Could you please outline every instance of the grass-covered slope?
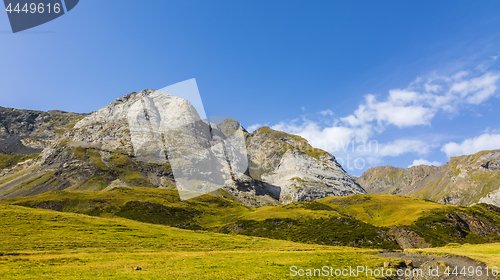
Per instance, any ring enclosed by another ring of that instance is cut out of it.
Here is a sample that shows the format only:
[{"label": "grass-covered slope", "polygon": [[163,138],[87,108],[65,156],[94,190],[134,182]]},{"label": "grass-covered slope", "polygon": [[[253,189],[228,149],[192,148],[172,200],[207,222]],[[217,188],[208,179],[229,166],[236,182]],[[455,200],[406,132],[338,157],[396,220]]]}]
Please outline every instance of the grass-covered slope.
[{"label": "grass-covered slope", "polygon": [[40,154],[19,155],[9,155],[0,153],[0,170],[3,169],[14,167],[17,163],[20,163],[28,160],[37,158]]},{"label": "grass-covered slope", "polygon": [[221,232],[235,232],[248,235],[269,237],[304,242],[393,249],[398,248],[413,248],[442,246],[449,243],[472,244],[495,242],[500,241],[500,208],[484,204],[467,207],[448,206],[416,198],[386,195],[353,195],[353,196],[325,198],[312,202],[293,203],[289,205],[277,207],[262,207],[252,212],[239,216],[237,221],[220,227]]},{"label": "grass-covered slope", "polygon": [[[121,186],[162,187],[175,188],[173,181],[172,172],[168,164],[149,164],[137,161],[133,157],[122,151],[115,151],[111,152],[94,148],[84,148],[80,146],[72,147],[60,142],[60,145],[54,145],[55,152],[49,156],[37,162],[26,176],[25,170],[9,170],[4,176],[0,177],[0,199],[16,197],[37,195],[45,192],[57,190],[70,190],[99,191],[111,186]],[[5,160],[0,154],[0,163],[5,162],[11,166],[18,161],[29,156],[6,156]]]},{"label": "grass-covered slope", "polygon": [[298,202],[282,206],[251,208],[236,201],[209,194],[185,201],[180,201],[176,190],[145,188],[117,188],[110,191],[93,192],[85,191],[61,191],[45,193],[37,196],[2,200],[0,204],[7,204],[77,213],[103,217],[120,217],[143,222],[185,228],[287,240],[305,243],[391,249],[437,247],[450,243],[475,244],[500,241],[500,208],[484,204],[467,207],[444,205],[416,198],[387,195],[359,195],[323,198],[313,202]]},{"label": "grass-covered slope", "polygon": [[441,209],[453,209],[457,207],[443,205],[421,199],[401,196],[383,195],[356,195],[345,197],[330,197],[317,200],[317,202],[325,204],[334,209],[340,212],[353,217],[367,223],[377,226],[386,227],[391,226],[410,225],[425,214]]},{"label": "grass-covered slope", "polygon": [[440,204],[416,198],[390,195],[356,195],[339,198],[326,198],[318,200],[336,209],[341,213],[355,217],[364,222],[384,228],[390,228],[389,232],[402,248],[418,245],[417,247],[440,246],[450,243],[457,243],[461,244],[470,243],[500,242],[500,208],[485,204],[481,204],[470,207],[463,207]]},{"label": "grass-covered slope", "polygon": [[[126,219],[93,217],[79,214],[55,212],[51,210],[26,208],[20,206],[0,205],[0,279],[277,279],[289,277],[291,266],[306,268],[319,268],[323,266],[344,267],[361,265],[379,269],[387,259],[375,256],[377,250],[342,247],[334,247],[296,243],[286,241],[247,237],[178,229],[160,225],[152,225]],[[132,270],[138,265],[143,270]]]},{"label": "grass-covered slope", "polygon": [[289,204],[285,206],[267,207],[262,207],[257,209],[252,212],[239,216],[237,221],[216,228],[217,231],[225,233],[237,233],[247,235],[274,238],[306,243],[311,243],[363,247],[383,248],[390,249],[399,249],[398,245],[389,235],[386,229],[374,226],[347,215],[344,215],[332,208],[324,204],[316,202],[302,202]]},{"label": "grass-covered slope", "polygon": [[185,228],[198,229],[227,222],[235,216],[248,212],[250,208],[238,202],[213,195],[204,195],[185,201],[180,200],[177,190],[149,188],[117,188],[109,191],[94,192],[88,191],[59,191],[43,193],[37,196],[7,199],[0,202],[35,208],[49,209],[57,211],[79,213],[93,216],[110,217],[120,217],[143,222]]}]

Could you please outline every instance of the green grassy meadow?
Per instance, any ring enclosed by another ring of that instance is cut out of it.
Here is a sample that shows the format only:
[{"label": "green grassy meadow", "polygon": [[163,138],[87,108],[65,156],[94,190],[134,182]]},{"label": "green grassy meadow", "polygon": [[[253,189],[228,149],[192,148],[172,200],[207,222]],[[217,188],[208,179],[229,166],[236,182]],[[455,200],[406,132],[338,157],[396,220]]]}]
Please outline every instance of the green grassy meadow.
[{"label": "green grassy meadow", "polygon": [[[376,255],[383,249],[401,250],[396,239],[390,232],[395,229],[413,232],[433,248],[409,250],[422,253],[463,255],[492,264],[498,261],[500,236],[494,232],[500,227],[500,208],[482,204],[469,207],[447,206],[416,198],[390,195],[357,195],[342,197],[330,197],[311,202],[297,202],[286,205],[252,208],[235,201],[211,194],[207,194],[181,202],[177,190],[133,187],[102,191],[53,191],[34,196],[5,199],[0,201],[0,279],[231,279],[290,279],[290,267],[320,269],[324,266],[339,268],[362,266],[379,268],[388,260]],[[133,270],[137,265],[143,270]]]},{"label": "green grassy meadow", "polygon": [[[374,255],[380,250],[315,245],[237,235],[228,235],[202,231],[194,231],[144,223],[122,218],[111,218],[95,217],[79,214],[58,212],[51,210],[26,208],[21,206],[0,205],[0,279],[212,279],[282,279],[289,278],[290,266],[309,268],[320,268],[325,265],[340,268],[351,266],[364,265],[375,268],[382,266],[385,259]],[[132,270],[137,265],[143,270]]]},{"label": "green grassy meadow", "polygon": [[151,224],[157,224],[186,229],[278,239],[311,244],[397,250],[402,249],[390,233],[396,229],[413,232],[431,247],[441,247],[449,243],[472,244],[499,242],[500,208],[492,206],[478,205],[467,207],[444,205],[416,198],[393,195],[355,195],[343,197],[329,197],[310,202],[297,202],[286,205],[252,208],[235,201],[211,194],[206,194],[184,201],[180,200],[177,190],[136,187],[129,187],[103,191],[53,191],[34,196],[1,200],[0,204],[55,210],[61,212],[76,213],[105,218],[123,218]]}]

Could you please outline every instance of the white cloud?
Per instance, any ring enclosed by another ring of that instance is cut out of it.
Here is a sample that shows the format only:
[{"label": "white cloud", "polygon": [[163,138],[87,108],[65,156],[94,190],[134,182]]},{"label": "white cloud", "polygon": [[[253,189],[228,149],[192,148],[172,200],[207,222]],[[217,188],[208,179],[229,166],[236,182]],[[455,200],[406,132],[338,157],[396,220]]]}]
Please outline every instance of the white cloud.
[{"label": "white cloud", "polygon": [[341,119],[349,125],[354,126],[364,125],[369,123],[376,122],[377,126],[381,129],[388,125],[394,125],[400,128],[418,125],[426,125],[430,124],[430,120],[434,117],[435,112],[430,108],[426,108],[421,105],[415,105],[415,101],[420,98],[416,93],[402,90],[395,90],[390,92],[390,95],[387,101],[379,102],[374,95],[369,95],[365,96],[365,103],[360,105],[354,114]]},{"label": "white cloud", "polygon": [[[465,99],[466,103],[478,105],[491,97],[495,92],[497,88],[496,83],[500,76],[498,74],[494,75],[490,73],[483,74],[485,75],[468,80],[458,82],[453,84],[450,90],[451,93],[455,94],[462,99]],[[457,79],[463,79],[461,77]]]},{"label": "white cloud", "polygon": [[432,93],[439,92],[442,88],[442,86],[440,85],[435,85],[427,84],[428,83],[424,84],[424,88],[426,92],[430,92]]},{"label": "white cloud", "polygon": [[435,161],[430,162],[430,161],[421,158],[413,161],[412,165],[408,166],[408,168],[412,167],[413,166],[423,165],[434,166],[438,166],[442,165],[442,163]]},{"label": "white cloud", "polygon": [[452,76],[453,80],[460,80],[470,74],[469,73],[468,71],[460,71]]},{"label": "white cloud", "polygon": [[389,156],[394,157],[409,153],[428,154],[430,151],[431,146],[425,142],[420,140],[408,139],[400,139],[390,142],[382,146],[379,152],[378,151],[379,156],[384,157]]},{"label": "white cloud", "polygon": [[379,145],[377,141],[368,139],[371,132],[371,127],[358,127],[354,128],[345,126],[341,126],[321,127],[318,123],[305,119],[299,126],[297,119],[289,123],[283,122],[271,127],[273,129],[283,131],[301,136],[309,141],[312,146],[333,153],[339,152],[343,153],[347,152],[361,156],[383,157],[388,156],[393,157],[408,153],[427,154],[432,147],[422,140],[410,139],[400,139],[384,144]]},{"label": "white cloud", "polygon": [[252,132],[257,129],[265,125],[259,124],[252,124],[254,125],[250,125],[247,129],[246,127],[246,130],[251,133]]},{"label": "white cloud", "polygon": [[456,112],[462,104],[469,104],[478,105],[484,102],[493,96],[497,89],[496,83],[500,78],[500,74],[496,74],[492,72],[475,74],[465,71],[461,71],[450,77],[433,76],[425,80],[419,77],[405,89],[396,89],[390,90],[387,98],[382,101],[377,100],[376,96],[370,94],[365,96],[365,100],[353,114],[340,119],[350,126],[356,126],[371,123],[376,124],[377,131],[383,131],[386,126],[393,125],[400,128],[409,127],[420,125],[429,125],[436,114],[441,110],[448,112]]},{"label": "white cloud", "polygon": [[[335,117],[334,111],[326,110],[318,112],[320,121],[315,121],[305,118],[279,123],[271,128],[302,136],[314,147],[320,148],[340,157],[352,156],[365,158],[370,164],[378,162],[384,157],[395,157],[410,153],[422,156],[428,154],[435,145],[431,145],[421,139],[399,139],[388,143],[377,145],[377,149],[359,150],[351,148],[362,146],[361,141],[367,141],[375,136],[384,132],[390,125],[401,129],[417,126],[430,126],[435,116],[440,112],[451,113],[455,114],[466,105],[478,105],[483,103],[494,96],[497,91],[497,83],[500,78],[500,74],[481,67],[482,70],[461,71],[449,76],[440,76],[433,74],[426,77],[419,77],[409,84],[406,88],[389,90],[387,95],[381,97],[371,94],[365,95],[364,99],[358,106],[353,113],[343,117]],[[461,144],[450,143],[441,149],[448,154],[463,154],[471,150],[483,150],[467,147],[473,145],[465,141]],[[482,141],[481,147],[487,146],[491,148],[495,140]],[[413,163],[439,164],[437,162],[427,162],[421,158]],[[500,149],[500,144],[495,146]]]},{"label": "white cloud", "polygon": [[447,156],[451,157],[452,156],[467,155],[476,153],[480,151],[487,150],[500,149],[500,134],[495,134],[485,133],[481,135],[474,138],[466,139],[460,144],[453,142],[448,143],[444,145],[441,149],[441,151],[445,152]]},{"label": "white cloud", "polygon": [[400,105],[404,105],[410,103],[415,102],[419,100],[419,95],[417,92],[405,90],[397,89],[393,90],[389,90],[389,96],[388,100],[392,103],[394,103]]},{"label": "white cloud", "polygon": [[349,144],[356,132],[351,128],[339,126],[334,126],[322,128],[318,123],[306,119],[299,125],[296,124],[298,120],[294,120],[287,124],[283,122],[271,127],[273,129],[299,135],[308,140],[308,141],[313,147],[322,149],[331,152],[339,151]]},{"label": "white cloud", "polygon": [[326,115],[331,116],[332,116],[335,114],[330,110],[325,110],[321,111],[318,113],[324,116],[328,116]]}]

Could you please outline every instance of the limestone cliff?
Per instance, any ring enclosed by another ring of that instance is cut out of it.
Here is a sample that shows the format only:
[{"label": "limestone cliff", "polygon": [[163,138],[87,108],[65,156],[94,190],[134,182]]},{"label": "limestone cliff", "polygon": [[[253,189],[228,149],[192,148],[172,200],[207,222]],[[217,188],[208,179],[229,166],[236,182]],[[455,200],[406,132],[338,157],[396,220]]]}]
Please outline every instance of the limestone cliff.
[{"label": "limestone cliff", "polygon": [[273,130],[267,127],[262,127],[247,136],[247,147],[249,159],[249,170],[251,177],[280,187],[280,202],[287,203],[298,201],[310,201],[328,196],[343,196],[353,194],[362,194],[366,192],[347,174],[331,154],[319,149],[314,148],[302,137]]}]

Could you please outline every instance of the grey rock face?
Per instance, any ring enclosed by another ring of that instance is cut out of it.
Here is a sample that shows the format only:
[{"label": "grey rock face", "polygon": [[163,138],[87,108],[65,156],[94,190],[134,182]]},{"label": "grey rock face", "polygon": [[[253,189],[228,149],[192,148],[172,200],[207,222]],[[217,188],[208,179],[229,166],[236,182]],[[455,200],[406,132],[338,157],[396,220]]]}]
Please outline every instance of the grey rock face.
[{"label": "grey rock face", "polygon": [[42,112],[40,111],[22,110],[0,107],[0,153],[7,154],[24,154],[39,153],[47,146],[53,143],[59,136],[72,127],[76,122],[84,117],[84,114],[80,114],[57,111]]},{"label": "grey rock face", "polygon": [[219,128],[221,132],[228,137],[232,135],[233,133],[237,131],[241,131],[245,133],[248,133],[241,125],[240,123],[230,119],[225,119],[225,120],[218,124],[217,123],[218,130]]},{"label": "grey rock face", "polygon": [[262,176],[262,180],[272,185],[280,186],[281,190],[280,198],[280,202],[285,204],[297,201],[310,201],[329,196],[342,196],[354,194],[361,194],[366,193],[342,168],[333,157],[325,157],[318,159],[311,157],[296,150],[288,150],[283,156],[275,171]]},{"label": "grey rock face", "polygon": [[[181,98],[157,91],[146,93],[138,93],[140,99],[131,106],[128,115],[128,123],[130,128],[135,155],[138,160],[159,164],[163,164],[167,162],[166,154],[173,173],[178,189],[205,193],[214,191],[237,180],[245,173],[247,166],[246,152],[242,153],[239,149],[234,147],[232,142],[237,142],[237,146],[244,146],[244,137],[241,131],[235,130],[231,132],[231,137],[227,137],[217,126],[201,119],[193,106],[187,101]],[[180,192],[181,199],[191,198],[191,196],[184,197],[186,192]]]},{"label": "grey rock face", "polygon": [[260,180],[270,185],[279,187],[280,193],[278,200],[284,204],[299,201],[310,201],[329,196],[341,196],[366,193],[356,182],[353,178],[346,173],[330,153],[311,147],[306,140],[301,137],[273,130],[264,126],[247,136],[247,148],[249,159],[249,173],[254,179]]},{"label": "grey rock face", "polygon": [[484,197],[482,197],[479,201],[479,203],[483,203],[490,204],[495,206],[500,207],[500,186],[499,189],[494,191],[493,191]]},{"label": "grey rock face", "polygon": [[[144,118],[136,119],[139,125],[130,126],[130,115],[139,116],[146,105],[149,113],[148,118],[158,125],[152,130],[167,131],[166,136],[177,134],[176,139],[182,139],[182,153],[199,159],[190,162],[203,163],[215,150],[209,153],[210,144],[204,141],[208,135],[196,135],[188,132],[191,125],[209,126],[213,139],[225,139],[231,141],[231,137],[235,137],[235,132],[242,132],[246,139],[246,147],[233,146],[242,154],[247,153],[250,166],[245,176],[239,175],[232,180],[224,179],[227,192],[251,206],[280,203],[284,204],[299,201],[309,201],[328,196],[339,196],[364,193],[366,192],[345,172],[332,155],[310,146],[304,138],[272,130],[266,127],[249,134],[238,122],[228,119],[217,125],[202,122],[193,106],[183,99],[169,95],[156,96],[154,91],[146,90],[139,93],[125,96],[79,122],[73,131],[72,145],[83,145],[112,151],[119,149],[133,154],[132,146],[159,147],[159,136],[130,132],[146,127],[148,122]],[[139,102],[146,95],[157,103],[156,108],[164,108],[164,112],[154,113],[156,109],[150,108],[152,100],[143,104]],[[219,168],[219,172],[227,174],[230,167],[226,165]],[[183,173],[192,173],[192,169],[185,167]],[[203,134],[207,129],[201,128],[194,130]],[[172,129],[178,127],[189,128],[180,130]],[[168,116],[168,119],[161,121],[162,116]]]}]

